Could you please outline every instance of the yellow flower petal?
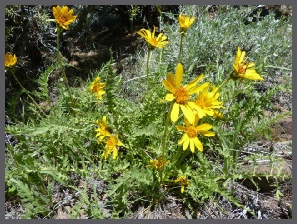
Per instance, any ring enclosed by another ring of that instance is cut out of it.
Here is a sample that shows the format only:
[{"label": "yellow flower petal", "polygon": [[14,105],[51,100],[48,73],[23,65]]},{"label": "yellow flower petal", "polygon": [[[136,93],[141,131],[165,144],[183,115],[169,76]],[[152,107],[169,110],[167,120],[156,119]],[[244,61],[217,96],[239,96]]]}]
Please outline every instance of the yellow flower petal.
[{"label": "yellow flower petal", "polygon": [[188,148],[190,141],[189,137],[186,135],[185,136],[183,144],[183,150],[186,150]]},{"label": "yellow flower petal", "polygon": [[204,83],[191,89],[189,92],[189,94],[198,93],[199,92],[208,86],[210,84],[207,82],[205,83]]},{"label": "yellow flower petal", "polygon": [[188,129],[186,127],[182,126],[176,126],[177,130],[182,131],[186,131]]},{"label": "yellow flower petal", "polygon": [[172,122],[176,122],[178,118],[179,115],[179,111],[180,105],[176,103],[174,103],[172,108],[171,115],[171,120]]},{"label": "yellow flower petal", "polygon": [[181,193],[185,192],[184,191],[184,186],[182,184],[181,189]]},{"label": "yellow flower petal", "polygon": [[102,95],[106,93],[103,89],[105,87],[105,83],[100,83],[100,77],[96,77],[92,83],[91,84],[89,88],[89,90],[95,94],[99,100],[102,100]]},{"label": "yellow flower petal", "polygon": [[178,88],[180,86],[183,76],[183,67],[181,63],[178,63],[177,67],[176,68],[176,86],[174,87]]},{"label": "yellow flower petal", "polygon": [[190,149],[192,152],[193,154],[195,149],[194,144],[194,138],[189,139],[190,141]]},{"label": "yellow flower petal", "polygon": [[117,142],[117,146],[124,146],[124,145],[119,139]]},{"label": "yellow flower petal", "polygon": [[244,78],[246,78],[252,80],[258,80],[263,81],[264,79],[257,73],[255,69],[251,68],[247,70],[244,76]]},{"label": "yellow flower petal", "polygon": [[200,117],[196,115],[193,117],[195,117],[194,121],[193,126],[197,126],[199,118]]},{"label": "yellow flower petal", "polygon": [[191,124],[187,118],[185,117],[184,116],[184,121],[186,125],[185,130],[185,131],[189,128],[187,127],[192,125]]},{"label": "yellow flower petal", "polygon": [[166,94],[165,99],[167,101],[173,101],[175,98],[173,94]]},{"label": "yellow flower petal", "polygon": [[113,152],[113,159],[116,159],[118,155],[118,151],[116,147],[114,147]]},{"label": "yellow flower petal", "polygon": [[195,79],[189,83],[186,87],[187,90],[190,91],[191,91],[192,88],[196,86],[196,84],[205,76],[202,74],[200,75]]},{"label": "yellow flower petal", "polygon": [[155,33],[156,27],[154,25],[153,31],[151,37],[155,37]]},{"label": "yellow flower petal", "polygon": [[212,128],[212,125],[208,124],[209,123],[204,123],[204,124],[197,126],[196,129],[198,131],[206,131]]},{"label": "yellow flower petal", "polygon": [[176,87],[177,89],[175,79],[173,74],[169,73],[167,77],[168,82],[169,82],[172,87],[173,92],[175,92]]},{"label": "yellow flower petal", "polygon": [[193,123],[195,118],[194,115],[194,113],[190,107],[187,107],[183,105],[180,105],[182,111],[185,117],[187,118],[190,123]]},{"label": "yellow flower petal", "polygon": [[203,150],[203,146],[201,142],[200,142],[198,138],[194,138],[194,142],[197,149],[198,147],[198,150],[202,152]]},{"label": "yellow flower petal", "polygon": [[187,136],[185,133],[179,141],[178,140],[178,145],[184,144],[183,143],[187,137]]},{"label": "yellow flower petal", "polygon": [[249,62],[247,66],[247,68],[250,68],[254,66],[256,64],[253,62]]},{"label": "yellow flower petal", "polygon": [[201,135],[206,136],[215,136],[215,133],[211,131],[201,131],[201,133],[200,131]]},{"label": "yellow flower petal", "polygon": [[170,92],[174,94],[176,90],[175,86],[175,82],[174,84],[171,79],[173,78],[169,75],[168,74],[168,79],[166,80],[162,80],[162,82],[165,88],[166,89]]},{"label": "yellow flower petal", "polygon": [[201,107],[197,106],[198,107],[194,107],[199,117],[202,118],[205,116],[206,116],[206,110],[203,110]]},{"label": "yellow flower petal", "polygon": [[[242,63],[244,60],[244,56],[245,58],[246,52],[244,51],[239,51],[242,52],[238,55],[240,55],[239,58],[239,63]],[[240,49],[239,48],[239,50],[240,50]]]}]

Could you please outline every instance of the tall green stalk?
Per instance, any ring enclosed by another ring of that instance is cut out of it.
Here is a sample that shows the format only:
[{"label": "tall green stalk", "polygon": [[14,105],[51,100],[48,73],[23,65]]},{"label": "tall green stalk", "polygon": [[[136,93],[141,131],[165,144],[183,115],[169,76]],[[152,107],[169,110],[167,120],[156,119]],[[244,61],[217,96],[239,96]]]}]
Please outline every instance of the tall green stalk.
[{"label": "tall green stalk", "polygon": [[66,85],[67,90],[70,97],[71,102],[72,106],[72,111],[75,117],[75,111],[73,109],[75,108],[75,104],[71,93],[67,77],[65,73],[65,71],[62,61],[60,50],[60,38],[61,28],[59,27],[57,27],[57,41],[58,61],[61,67],[62,71],[63,78],[64,82]]},{"label": "tall green stalk", "polygon": [[170,115],[173,107],[174,102],[172,102],[170,108],[165,122],[164,133],[162,141],[162,157],[165,158],[165,152],[166,144],[166,140],[168,133],[168,127],[170,119]]},{"label": "tall green stalk", "polygon": [[[172,102],[170,108],[168,112],[167,117],[165,122],[164,133],[162,140],[162,157],[164,160],[165,156],[165,149],[167,146],[166,142],[168,133],[168,127],[170,119],[170,115],[173,107],[174,102]],[[163,171],[161,171],[163,170],[159,171],[160,177],[160,181],[162,184],[163,180]]]},{"label": "tall green stalk", "polygon": [[149,46],[148,49],[148,54],[146,66],[146,73],[147,81],[146,79],[147,85],[147,91],[149,91],[149,74],[148,76],[149,72],[149,61],[151,50]]},{"label": "tall green stalk", "polygon": [[184,33],[179,34],[181,35],[180,42],[180,49],[178,59],[178,63],[181,63],[182,51],[182,47],[183,47],[182,43],[184,35]]}]

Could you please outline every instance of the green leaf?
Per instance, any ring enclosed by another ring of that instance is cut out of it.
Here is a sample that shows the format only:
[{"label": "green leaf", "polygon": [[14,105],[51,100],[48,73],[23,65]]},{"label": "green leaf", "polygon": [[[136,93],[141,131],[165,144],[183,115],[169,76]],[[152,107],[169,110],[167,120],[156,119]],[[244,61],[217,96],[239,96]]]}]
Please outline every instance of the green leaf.
[{"label": "green leaf", "polygon": [[134,137],[143,136],[143,135],[147,136],[151,136],[156,135],[157,132],[158,134],[158,129],[156,124],[153,123],[149,124],[149,125],[145,127],[140,129],[136,129],[132,135]]}]

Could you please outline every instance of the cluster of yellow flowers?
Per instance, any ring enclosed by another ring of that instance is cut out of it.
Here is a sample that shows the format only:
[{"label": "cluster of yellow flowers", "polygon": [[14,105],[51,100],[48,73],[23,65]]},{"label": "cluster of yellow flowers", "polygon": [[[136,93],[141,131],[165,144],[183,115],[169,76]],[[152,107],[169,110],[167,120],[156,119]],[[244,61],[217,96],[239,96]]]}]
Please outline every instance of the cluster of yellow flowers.
[{"label": "cluster of yellow flowers", "polygon": [[96,137],[100,138],[99,139],[99,142],[104,142],[105,144],[105,150],[102,155],[104,158],[105,159],[107,158],[109,154],[113,153],[113,159],[116,159],[118,155],[118,151],[117,146],[124,146],[122,142],[118,139],[118,135],[116,134],[117,135],[112,134],[107,125],[107,121],[106,116],[103,116],[102,121],[103,122],[99,122],[97,119],[96,122],[98,126],[100,127],[95,130],[97,132]]},{"label": "cluster of yellow flowers", "polygon": [[103,89],[105,87],[105,83],[100,83],[100,77],[96,77],[94,81],[91,84],[89,90],[90,88],[90,91],[94,93],[99,100],[102,100],[102,95],[106,93]]},{"label": "cluster of yellow flowers", "polygon": [[[185,121],[186,126],[177,126],[177,130],[185,132],[185,133],[178,143],[179,144],[183,144],[183,150],[186,150],[190,145],[190,149],[193,153],[196,146],[201,152],[203,150],[203,146],[198,138],[198,134],[205,136],[215,136],[214,132],[209,131],[212,127],[211,125],[206,123],[198,126],[198,120],[207,114],[211,116],[215,115],[215,109],[222,107],[222,102],[217,101],[219,94],[213,91],[209,93],[208,90],[209,86],[208,82],[197,86],[197,83],[203,78],[203,74],[199,76],[188,84],[184,86],[181,84],[183,75],[183,67],[181,63],[178,63],[176,70],[176,75],[169,73],[167,79],[162,81],[165,88],[170,92],[165,96],[165,100],[169,101],[173,101],[173,104],[170,116],[172,122],[176,122],[179,118],[180,108],[183,113],[185,117],[184,121]],[[190,96],[196,93],[198,94],[194,100],[190,102]],[[215,86],[213,90],[216,90]]]},{"label": "cluster of yellow flowers", "polygon": [[[164,48],[167,43],[168,45],[169,41],[165,41],[167,40],[167,36],[166,36],[162,33],[158,34],[158,35],[156,38],[155,35],[156,27],[154,26],[153,32],[144,28],[137,32],[137,34],[138,34],[144,38],[148,44],[149,48],[151,49],[160,48]],[[180,32],[183,33],[185,33],[195,20],[195,17],[191,18],[188,16],[179,15]]]},{"label": "cluster of yellow flowers", "polygon": [[[123,146],[123,143],[118,139],[118,135],[112,134],[111,130],[107,125],[107,120],[106,116],[103,116],[102,121],[103,122],[99,122],[97,119],[96,122],[99,127],[94,130],[97,132],[96,137],[98,138],[98,142],[102,142],[105,143],[105,150],[102,155],[104,159],[107,159],[108,155],[112,153],[113,153],[113,159],[116,159],[118,155],[118,151],[117,146]],[[94,93],[99,100],[103,100],[102,95],[106,93],[103,89],[104,88],[106,84],[104,83],[100,83],[100,77],[96,77],[92,83],[91,84],[89,90]]]},{"label": "cluster of yellow flowers", "polygon": [[[171,101],[172,105],[169,113],[171,121],[176,123],[180,116],[180,111],[184,116],[185,127],[180,125],[176,126],[177,130],[185,133],[178,142],[178,145],[182,145],[183,150],[190,149],[193,154],[196,148],[202,152],[203,146],[197,135],[208,136],[215,136],[215,132],[211,131],[212,125],[205,123],[198,125],[200,119],[206,116],[210,116],[215,118],[224,116],[218,109],[223,108],[223,103],[218,100],[219,96],[218,90],[220,89],[208,82],[198,85],[203,78],[203,74],[200,75],[186,85],[182,84],[184,69],[182,64],[178,63],[176,67],[175,75],[171,73],[168,74],[166,79],[162,80],[165,89],[169,91],[165,97],[165,101]],[[98,127],[95,131],[97,132],[96,136],[99,142],[105,143],[105,149],[102,155],[104,159],[107,159],[108,155],[112,153],[115,160],[118,155],[118,147],[125,145],[118,139],[118,135],[113,133],[108,126],[106,116],[103,115],[102,122],[96,121]],[[231,74],[229,79],[238,80],[248,79],[253,80],[264,80],[255,70],[253,62],[247,62],[246,52],[238,48],[233,65],[234,70]],[[73,14],[73,10],[69,10],[67,6],[62,7],[58,6],[52,9],[56,24],[59,31],[63,29],[68,30],[70,24],[76,20],[77,16]],[[142,29],[136,32],[145,39],[150,50],[157,48],[163,48],[168,44],[167,37],[162,32],[155,37],[156,27],[154,26],[153,31]],[[95,94],[98,99],[102,101],[102,97],[106,92],[103,90],[106,84],[99,81],[101,77],[96,77],[89,87],[89,91]],[[185,15],[179,15],[178,19],[180,27],[180,34],[183,36],[194,22],[196,18]],[[152,167],[161,172],[169,161],[160,156],[155,160],[150,160],[148,167]],[[16,64],[17,60],[16,55],[5,53],[5,67],[10,68]],[[177,179],[172,182],[181,184],[181,191],[183,194],[185,186],[189,185],[189,181],[184,175],[180,175]]]},{"label": "cluster of yellow flowers", "polygon": [[[216,134],[210,130],[212,125],[205,123],[198,125],[198,120],[206,116],[210,116],[214,118],[220,118],[224,115],[216,109],[223,108],[223,103],[218,100],[220,95],[218,92],[219,88],[214,85],[211,85],[208,81],[198,86],[198,82],[203,78],[203,73],[186,85],[181,84],[184,73],[183,65],[179,62],[176,68],[175,76],[170,73],[167,76],[162,82],[166,90],[171,92],[165,95],[165,100],[173,102],[170,111],[170,118],[172,122],[176,122],[180,115],[180,111],[183,111],[185,126],[176,126],[177,130],[180,131],[185,132],[181,139],[178,142],[179,145],[183,145],[183,150],[189,148],[194,153],[196,148],[201,151],[203,151],[203,146],[198,137],[198,135],[207,136],[213,136]],[[246,51],[241,51],[238,46],[238,49],[233,66],[234,70],[229,77],[234,80],[242,79],[259,80],[264,80],[253,67],[255,63],[251,62],[247,63]],[[149,30],[143,29],[137,32],[141,36],[145,39],[148,45],[149,49],[164,48],[167,43],[168,45],[167,37],[161,33],[155,38],[155,32],[156,28],[154,27],[152,34]],[[194,23],[196,17],[191,18],[187,15],[182,15],[180,14],[178,18],[180,29],[180,35],[185,35],[190,26]],[[159,171],[163,169],[163,166],[169,162],[160,157],[156,160],[151,160],[149,165],[154,167]],[[180,182],[181,186],[181,192],[184,193],[184,186],[189,184],[188,179],[184,176],[180,176],[173,182]]]},{"label": "cluster of yellow flowers", "polygon": [[[99,126],[95,131],[98,132],[95,136],[99,138],[99,142],[104,142],[106,150],[102,154],[104,158],[105,160],[109,154],[113,153],[113,160],[114,158],[115,160],[118,155],[118,151],[117,146],[123,146],[123,143],[118,139],[118,135],[115,135],[111,133],[108,129],[106,116],[103,116],[101,124],[97,119],[96,122]],[[74,22],[77,17],[76,15],[73,15],[73,9],[69,10],[67,6],[61,7],[58,5],[57,7],[53,7],[53,14],[55,18],[55,21],[59,27],[60,27],[67,30],[69,29],[69,25]],[[100,81],[100,77],[96,77],[89,87],[89,90],[94,93],[96,97],[100,100],[103,100],[102,95],[106,93],[103,89],[104,88],[106,84],[101,82]]]}]

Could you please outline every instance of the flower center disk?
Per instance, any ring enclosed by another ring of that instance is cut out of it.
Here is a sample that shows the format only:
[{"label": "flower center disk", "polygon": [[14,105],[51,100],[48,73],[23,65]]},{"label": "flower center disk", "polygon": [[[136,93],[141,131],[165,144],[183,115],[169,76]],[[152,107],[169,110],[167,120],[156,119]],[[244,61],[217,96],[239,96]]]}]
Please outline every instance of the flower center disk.
[{"label": "flower center disk", "polygon": [[187,90],[183,87],[179,87],[174,94],[175,99],[178,104],[184,104],[188,102],[189,94]]},{"label": "flower center disk", "polygon": [[241,74],[245,74],[246,70],[247,69],[243,68],[244,67],[240,64],[238,64],[238,73]]},{"label": "flower center disk", "polygon": [[67,22],[67,18],[64,16],[60,16],[58,19],[60,23],[65,24],[63,23]]},{"label": "flower center disk", "polygon": [[193,138],[197,136],[197,132],[195,128],[191,126],[187,129],[187,131],[186,132],[189,137],[192,138]]}]

